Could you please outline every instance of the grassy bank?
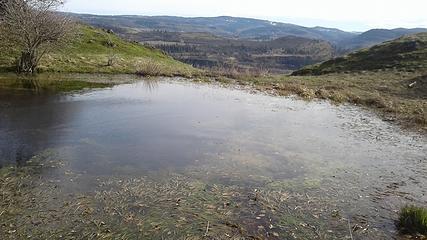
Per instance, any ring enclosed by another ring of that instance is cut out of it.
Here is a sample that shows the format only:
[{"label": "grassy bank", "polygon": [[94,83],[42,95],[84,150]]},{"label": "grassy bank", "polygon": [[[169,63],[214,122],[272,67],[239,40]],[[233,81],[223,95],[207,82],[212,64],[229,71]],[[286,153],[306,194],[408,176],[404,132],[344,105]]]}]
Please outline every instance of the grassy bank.
[{"label": "grassy bank", "polygon": [[[63,48],[48,54],[42,59],[39,68],[39,72],[83,73],[112,73],[116,74],[127,73],[131,74],[138,73],[142,75],[185,76],[190,77],[200,71],[188,65],[175,60],[169,56],[158,50],[143,46],[134,42],[129,42],[124,40],[112,33],[99,29],[83,25],[79,25],[73,39]],[[14,70],[16,59],[19,54],[13,47],[6,50],[2,46],[3,52],[0,56],[0,71],[5,72],[10,72]]]},{"label": "grassy bank", "polygon": [[418,72],[403,72],[391,71],[381,71],[346,73],[338,73],[316,76],[289,76],[285,75],[269,76],[233,75],[234,79],[226,76],[220,76],[214,77],[217,81],[248,86],[257,90],[279,96],[297,95],[305,99],[325,99],[337,104],[348,103],[366,107],[374,110],[388,121],[397,122],[404,126],[423,131],[427,131],[427,78],[426,73]]},{"label": "grassy bank", "polygon": [[424,132],[427,128],[427,32],[407,36],[352,53],[346,56],[330,60],[320,64],[309,66],[295,72],[290,76],[251,76],[246,74],[233,76],[242,84],[249,84],[262,91],[266,91],[280,95],[296,94],[307,99],[317,98],[330,100],[335,103],[349,103],[368,107],[375,110],[383,116],[386,120],[399,122],[408,127],[420,129]]}]

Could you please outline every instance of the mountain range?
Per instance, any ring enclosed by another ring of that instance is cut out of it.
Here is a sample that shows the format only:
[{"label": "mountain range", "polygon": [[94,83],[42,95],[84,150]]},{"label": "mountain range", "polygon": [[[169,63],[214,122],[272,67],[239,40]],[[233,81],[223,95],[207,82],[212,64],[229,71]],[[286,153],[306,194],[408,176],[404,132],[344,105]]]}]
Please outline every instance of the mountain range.
[{"label": "mountain range", "polygon": [[406,35],[410,35],[425,32],[427,32],[427,29],[421,28],[406,29],[402,28],[390,29],[392,30],[384,29],[373,29],[357,35],[349,39],[342,40],[339,44],[342,47],[346,49],[359,49],[372,46],[387,41],[399,38]]},{"label": "mountain range", "polygon": [[295,70],[305,66],[318,63],[348,54],[348,53],[408,35],[427,31],[423,28],[407,29],[402,28],[394,29],[373,29],[362,33],[348,32],[338,29],[322,27],[306,27],[293,24],[246,18],[224,16],[216,17],[202,17],[190,18],[170,16],[102,15],[79,14],[68,13],[81,22],[113,32],[124,38],[144,44],[162,50],[176,59],[200,68],[217,69],[235,69],[247,71],[263,69],[269,72],[283,73]]},{"label": "mountain range", "polygon": [[409,34],[413,34],[421,32],[427,32],[427,29],[422,28],[408,29],[403,28],[393,29],[375,29],[362,33],[348,32],[333,28],[319,27],[305,27],[293,24],[247,18],[242,18],[225,16],[215,17],[202,17],[190,18],[170,16],[147,16],[125,15],[117,15],[109,16],[82,14],[71,14],[75,17],[86,23],[104,28],[113,29],[121,32],[125,31],[132,32],[142,32],[158,30],[169,32],[181,32],[190,33],[199,32],[210,33],[217,36],[228,38],[258,40],[271,40],[282,37],[289,36],[293,36],[314,39],[325,40],[342,49],[351,50],[369,47],[382,42],[390,40]]}]

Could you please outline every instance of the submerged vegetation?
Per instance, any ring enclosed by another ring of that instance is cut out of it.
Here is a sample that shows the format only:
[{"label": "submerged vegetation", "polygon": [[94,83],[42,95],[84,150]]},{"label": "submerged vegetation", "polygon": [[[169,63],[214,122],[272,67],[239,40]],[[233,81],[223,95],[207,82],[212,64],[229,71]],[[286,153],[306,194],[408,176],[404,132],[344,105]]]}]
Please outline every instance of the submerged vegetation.
[{"label": "submerged vegetation", "polygon": [[[5,239],[21,239],[30,237],[41,238],[53,238],[78,239],[82,238],[131,239],[240,239],[244,238],[263,239],[267,237],[271,239],[282,239],[280,237],[313,236],[317,234],[302,216],[293,216],[282,208],[283,201],[296,202],[301,196],[282,190],[253,190],[235,185],[230,186],[206,182],[202,180],[177,174],[162,175],[160,180],[147,177],[116,176],[112,177],[90,177],[71,170],[66,162],[58,161],[55,152],[50,150],[35,157],[22,167],[2,168],[0,174],[0,196],[3,200],[0,204],[0,238]],[[96,191],[85,191],[83,186],[95,185]],[[298,227],[306,229],[302,231],[297,231]],[[62,219],[57,224],[55,219]]]},{"label": "submerged vegetation", "polygon": [[407,206],[403,208],[402,207],[399,218],[398,227],[402,233],[417,234],[423,234],[427,236],[427,209],[425,208],[418,207],[412,206]]},{"label": "submerged vegetation", "polygon": [[[66,161],[56,160],[61,158],[54,150],[47,150],[20,167],[2,168],[0,172],[0,235],[1,239],[47,238],[84,239],[213,239],[344,239],[350,236],[347,227],[347,220],[342,206],[334,200],[336,196],[323,193],[319,185],[306,181],[295,180],[271,181],[256,188],[235,184],[223,184],[196,177],[204,172],[189,172],[185,175],[175,173],[159,174],[155,177],[125,175],[105,176],[92,176],[72,170]],[[363,236],[371,232],[362,225],[354,223],[352,230],[353,234]]]}]

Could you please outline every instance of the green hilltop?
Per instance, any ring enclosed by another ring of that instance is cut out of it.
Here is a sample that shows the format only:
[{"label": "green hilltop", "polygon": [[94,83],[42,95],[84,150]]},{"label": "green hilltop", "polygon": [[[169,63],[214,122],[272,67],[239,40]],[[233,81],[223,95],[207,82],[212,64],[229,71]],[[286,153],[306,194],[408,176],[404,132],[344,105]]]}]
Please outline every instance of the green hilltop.
[{"label": "green hilltop", "polygon": [[309,66],[306,67],[293,73],[293,75],[320,75],[332,73],[354,72],[365,71],[390,70],[395,70],[405,72],[422,72],[427,70],[427,33],[420,33],[413,35],[406,36],[395,40],[386,42],[375,46],[352,53],[346,56],[327,61],[320,64]]},{"label": "green hilltop", "polygon": [[[143,75],[187,76],[190,76],[199,71],[188,65],[175,60],[161,51],[133,42],[123,40],[112,32],[84,25],[78,25],[76,33],[71,41],[61,49],[56,50],[44,56],[40,63],[38,70],[40,72],[82,73],[139,73]],[[0,43],[2,51],[0,58],[0,71],[5,72],[9,72],[14,70],[15,63],[19,53],[12,47]]]}]

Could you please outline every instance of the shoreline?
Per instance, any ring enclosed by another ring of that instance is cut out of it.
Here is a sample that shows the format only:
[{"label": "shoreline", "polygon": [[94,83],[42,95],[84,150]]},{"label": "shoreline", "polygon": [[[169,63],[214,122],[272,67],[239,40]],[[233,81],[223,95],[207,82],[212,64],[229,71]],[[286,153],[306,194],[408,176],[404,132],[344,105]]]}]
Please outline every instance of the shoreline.
[{"label": "shoreline", "polygon": [[[131,83],[148,79],[169,78],[178,78],[193,82],[201,82],[229,87],[254,91],[272,96],[279,96],[283,97],[296,96],[307,101],[318,100],[325,100],[333,104],[351,104],[374,112],[383,120],[398,126],[405,130],[413,131],[425,135],[427,134],[427,97],[419,96],[404,95],[399,93],[410,89],[406,84],[408,79],[416,78],[424,75],[420,73],[413,73],[389,72],[385,73],[377,72],[371,72],[298,77],[287,75],[257,76],[237,76],[233,78],[207,73],[192,77],[177,75],[142,76],[132,73],[43,73],[32,76],[22,76],[15,73],[0,73],[0,81],[10,78],[21,79],[33,79],[43,81],[47,80],[55,86],[55,81],[73,81],[83,83],[94,83],[92,84],[82,84],[83,88],[77,85],[77,90],[96,88],[111,87],[115,85]],[[379,84],[371,81],[377,77]],[[391,81],[388,85],[384,83],[386,80]],[[351,82],[355,78],[359,83]],[[379,86],[382,82],[384,86]]]}]

